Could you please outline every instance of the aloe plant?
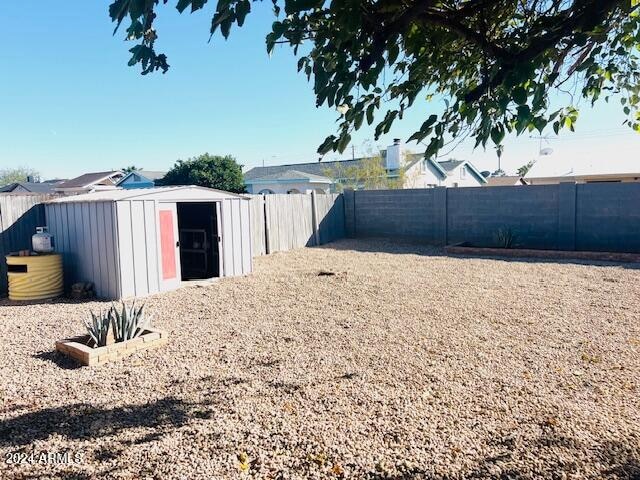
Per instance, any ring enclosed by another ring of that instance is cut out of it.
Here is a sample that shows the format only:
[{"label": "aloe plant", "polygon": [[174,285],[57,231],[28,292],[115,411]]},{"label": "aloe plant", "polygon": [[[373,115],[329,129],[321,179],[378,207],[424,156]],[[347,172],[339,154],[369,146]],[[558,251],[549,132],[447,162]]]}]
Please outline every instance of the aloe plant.
[{"label": "aloe plant", "polygon": [[135,338],[141,334],[147,325],[149,320],[144,311],[144,304],[137,308],[135,302],[129,307],[122,301],[122,307],[120,311],[114,306],[112,306],[110,312],[115,341],[121,342]]},{"label": "aloe plant", "polygon": [[499,229],[496,236],[497,242],[499,247],[507,249],[512,248],[515,240],[515,236],[510,228],[504,229]]},{"label": "aloe plant", "polygon": [[100,310],[98,314],[96,314],[92,311],[90,311],[91,315],[91,321],[84,319],[85,326],[91,338],[97,347],[101,347],[106,345],[108,335],[111,322],[111,308],[104,311]]}]

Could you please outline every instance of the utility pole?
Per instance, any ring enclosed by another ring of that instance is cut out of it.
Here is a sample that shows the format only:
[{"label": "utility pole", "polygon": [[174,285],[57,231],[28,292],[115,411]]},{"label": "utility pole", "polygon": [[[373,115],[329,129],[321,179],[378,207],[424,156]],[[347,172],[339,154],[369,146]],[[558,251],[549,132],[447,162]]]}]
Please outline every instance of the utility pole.
[{"label": "utility pole", "polygon": [[355,145],[353,145],[351,146],[352,152],[352,160],[355,160]]}]

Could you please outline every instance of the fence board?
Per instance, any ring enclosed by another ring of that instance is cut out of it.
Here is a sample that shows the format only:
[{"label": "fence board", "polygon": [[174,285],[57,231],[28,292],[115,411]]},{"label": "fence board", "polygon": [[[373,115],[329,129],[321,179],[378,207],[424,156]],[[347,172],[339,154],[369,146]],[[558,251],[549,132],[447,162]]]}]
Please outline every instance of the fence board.
[{"label": "fence board", "polygon": [[[264,196],[260,195],[250,195],[251,199],[250,207],[251,211],[252,239],[254,255],[262,255],[270,253],[326,243],[344,237],[344,202],[341,194],[312,194],[273,194]],[[317,213],[316,221],[314,224],[314,206]]]},{"label": "fence board", "polygon": [[251,196],[250,205],[251,226],[251,230],[253,250],[255,256],[266,255],[265,233],[264,205],[265,203],[263,195],[257,195],[255,196]]},{"label": "fence board", "polygon": [[345,237],[344,208],[344,200],[342,194],[329,194],[327,195],[316,195],[316,207],[318,219],[318,231],[320,244],[324,244]]},{"label": "fence board", "polygon": [[5,296],[7,292],[7,271],[5,255],[15,251],[31,248],[31,237],[35,232],[36,227],[45,225],[44,207],[41,203],[52,198],[52,195],[18,193],[2,193],[0,197],[0,297]]}]

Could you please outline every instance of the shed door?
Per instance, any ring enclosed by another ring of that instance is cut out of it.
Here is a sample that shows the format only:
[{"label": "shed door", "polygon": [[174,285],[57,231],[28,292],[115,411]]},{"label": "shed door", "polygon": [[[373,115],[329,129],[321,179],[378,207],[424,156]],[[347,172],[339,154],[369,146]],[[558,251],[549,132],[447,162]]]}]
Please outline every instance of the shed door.
[{"label": "shed door", "polygon": [[179,245],[178,237],[177,207],[175,203],[160,203],[158,210],[159,219],[158,223],[159,227],[160,247],[160,291],[172,290],[179,287],[181,280]]}]

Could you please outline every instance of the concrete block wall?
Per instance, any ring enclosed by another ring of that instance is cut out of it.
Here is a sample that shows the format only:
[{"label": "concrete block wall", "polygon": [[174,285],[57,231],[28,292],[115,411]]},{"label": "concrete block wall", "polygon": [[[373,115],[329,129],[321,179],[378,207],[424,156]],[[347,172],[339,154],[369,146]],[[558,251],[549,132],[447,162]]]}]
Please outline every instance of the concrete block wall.
[{"label": "concrete block wall", "polygon": [[594,183],[576,185],[576,213],[575,222],[576,250],[628,252],[640,252],[640,183]]},{"label": "concrete block wall", "polygon": [[514,245],[529,248],[558,249],[558,185],[540,186],[515,187],[453,188],[447,190],[447,223],[448,229],[447,244],[467,242],[477,246],[498,246],[497,235],[500,230],[511,231],[514,237]]},{"label": "concrete block wall", "polygon": [[558,185],[547,185],[504,187],[417,189],[413,190],[345,191],[344,196],[345,228],[348,237],[363,237],[380,236],[414,238],[437,245],[461,243],[465,242],[478,246],[496,246],[498,230],[510,230],[514,236],[514,246],[522,248],[622,252],[640,252],[640,183],[603,183],[585,184],[563,183]]},{"label": "concrete block wall", "polygon": [[353,198],[353,205],[348,205],[350,198],[345,197],[345,212],[349,215],[353,210],[354,218],[352,228],[346,231],[353,231],[355,236],[395,236],[411,238],[420,238],[432,243],[441,243],[444,237],[442,214],[445,206],[438,204],[445,200],[445,196],[437,192],[445,189],[432,189],[382,190],[358,191],[352,192]]}]

